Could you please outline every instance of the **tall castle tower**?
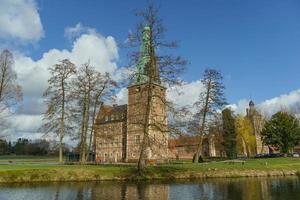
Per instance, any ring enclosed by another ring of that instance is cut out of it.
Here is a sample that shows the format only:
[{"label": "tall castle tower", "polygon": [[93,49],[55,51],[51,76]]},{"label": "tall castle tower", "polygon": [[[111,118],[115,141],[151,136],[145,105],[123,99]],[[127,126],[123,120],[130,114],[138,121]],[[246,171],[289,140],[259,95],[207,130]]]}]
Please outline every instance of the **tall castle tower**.
[{"label": "tall castle tower", "polygon": [[156,59],[151,37],[151,29],[147,25],[143,30],[143,39],[141,47],[139,62],[138,61],[136,76],[134,81],[128,88],[128,101],[127,124],[127,162],[136,161],[139,157],[144,137],[144,132],[148,133],[148,138],[145,150],[147,161],[156,160],[165,160],[168,156],[168,143],[167,122],[166,106],[165,102],[166,98],[166,88],[161,84],[159,70],[157,66]]},{"label": "tall castle tower", "polygon": [[264,121],[262,115],[256,110],[254,102],[251,100],[249,103],[249,108],[245,111],[247,111],[247,116],[250,120],[252,125],[253,131],[254,136],[255,134],[256,142],[256,152],[257,154],[264,153],[269,153],[269,150],[267,146],[263,144],[261,136],[261,132],[263,128],[264,124]]}]

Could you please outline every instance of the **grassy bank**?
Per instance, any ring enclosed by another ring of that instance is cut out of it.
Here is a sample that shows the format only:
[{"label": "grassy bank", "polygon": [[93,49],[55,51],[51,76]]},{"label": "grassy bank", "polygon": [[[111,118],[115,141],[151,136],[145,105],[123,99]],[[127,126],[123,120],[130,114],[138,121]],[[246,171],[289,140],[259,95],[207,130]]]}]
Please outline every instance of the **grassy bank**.
[{"label": "grassy bank", "polygon": [[300,174],[300,158],[271,158],[269,159],[253,159],[243,162],[232,162],[228,161],[197,164],[189,163],[175,163],[156,166],[149,166],[143,174],[138,175],[135,166],[95,165],[62,165],[46,163],[37,163],[33,164],[29,163],[15,164],[6,164],[0,165],[0,182],[26,182],[49,181],[86,181],[109,180],[131,180],[154,179],[188,179],[195,178],[218,177],[244,177],[267,176],[296,175]]}]

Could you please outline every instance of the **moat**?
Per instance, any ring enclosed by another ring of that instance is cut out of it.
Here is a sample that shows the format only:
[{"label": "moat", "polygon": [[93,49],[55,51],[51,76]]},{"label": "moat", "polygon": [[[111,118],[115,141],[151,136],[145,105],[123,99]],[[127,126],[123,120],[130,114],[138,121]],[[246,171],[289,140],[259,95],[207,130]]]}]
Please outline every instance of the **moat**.
[{"label": "moat", "polygon": [[104,182],[87,182],[55,183],[14,184],[4,184],[0,185],[0,200],[6,200],[10,199],[19,200],[23,199],[48,200],[67,200],[71,199],[78,200],[94,200],[98,199],[119,200],[136,200],[156,199],[167,200],[191,200],[195,199],[216,200],[231,199],[229,200],[252,199],[258,200],[279,199],[290,200],[300,199],[300,178],[296,176],[291,177],[254,178],[238,178],[216,179],[205,179],[193,181],[173,182],[112,182],[108,181]]}]

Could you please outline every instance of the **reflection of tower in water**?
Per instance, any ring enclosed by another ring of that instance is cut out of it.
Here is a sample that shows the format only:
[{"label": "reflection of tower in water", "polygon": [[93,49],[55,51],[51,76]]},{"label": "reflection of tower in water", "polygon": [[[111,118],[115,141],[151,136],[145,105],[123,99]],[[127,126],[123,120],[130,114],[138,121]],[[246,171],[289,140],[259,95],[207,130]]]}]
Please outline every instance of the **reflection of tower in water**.
[{"label": "reflection of tower in water", "polygon": [[100,184],[99,185],[92,188],[91,195],[91,199],[94,200],[102,199],[117,200],[150,200],[154,199],[167,200],[169,199],[169,186],[164,184],[153,184],[137,183],[137,184],[125,182],[124,183],[120,183]]}]

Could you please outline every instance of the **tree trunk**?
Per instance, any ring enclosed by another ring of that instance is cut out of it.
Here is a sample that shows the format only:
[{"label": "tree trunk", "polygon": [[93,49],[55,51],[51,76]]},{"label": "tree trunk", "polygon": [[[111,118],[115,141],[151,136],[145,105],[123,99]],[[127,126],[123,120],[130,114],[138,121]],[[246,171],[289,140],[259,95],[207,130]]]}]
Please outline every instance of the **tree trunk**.
[{"label": "tree trunk", "polygon": [[84,138],[85,126],[86,104],[86,93],[85,91],[83,103],[82,114],[81,128],[80,143],[80,162],[84,162],[82,161],[85,160],[85,156],[84,145]]},{"label": "tree trunk", "polygon": [[197,150],[193,158],[193,162],[196,163],[197,163],[202,160],[202,152],[203,144],[202,146],[203,140],[204,135],[202,133],[200,136],[199,142],[197,148]]},{"label": "tree trunk", "polygon": [[146,147],[150,145],[149,142],[149,118],[151,106],[152,94],[152,79],[153,78],[149,77],[149,82],[147,88],[147,100],[145,116],[144,123],[144,134],[141,149],[138,164],[138,171],[141,172],[144,170],[146,164],[145,161],[145,151]]},{"label": "tree trunk", "polygon": [[2,99],[2,94],[4,89],[2,88],[4,88],[3,84],[4,86],[5,73],[6,75],[5,71],[7,70],[3,69],[2,70],[2,74],[0,86],[0,103]]},{"label": "tree trunk", "polygon": [[[138,164],[138,171],[141,172],[143,171],[146,165],[146,159],[145,161],[146,154],[145,156],[145,151],[148,146],[150,146],[149,133],[149,129],[150,111],[152,103],[152,82],[154,77],[154,73],[152,69],[152,67],[156,65],[156,60],[152,42],[153,42],[152,37],[152,33],[151,31],[149,42],[150,40],[150,58],[148,67],[148,80],[146,88],[147,90],[147,100],[145,116],[144,120],[144,135],[140,153]],[[142,103],[141,106],[143,106]],[[142,93],[142,88],[141,91]]]},{"label": "tree trunk", "polygon": [[89,122],[90,112],[89,114],[90,106],[90,90],[88,93],[88,96],[86,100],[86,108],[85,121],[85,125],[83,141],[83,148],[84,146],[83,151],[84,149],[83,153],[83,157],[84,156],[82,160],[83,163],[87,163],[86,162],[88,158],[88,156],[87,156],[89,153],[87,147],[87,134],[89,126]]},{"label": "tree trunk", "polygon": [[63,163],[63,139],[61,134],[60,133],[59,146],[59,163]]},{"label": "tree trunk", "polygon": [[65,107],[65,93],[64,82],[63,78],[61,82],[62,92],[62,108],[61,119],[61,123],[59,139],[59,163],[62,163],[63,161],[63,145],[64,129],[64,123]]},{"label": "tree trunk", "polygon": [[246,154],[247,157],[249,157],[249,154],[247,145],[243,137],[240,139],[242,139],[243,153]]},{"label": "tree trunk", "polygon": [[98,103],[98,98],[100,97],[96,97],[96,103],[95,101],[92,117],[92,126],[91,128],[89,141],[88,148],[88,152],[92,151],[91,150],[93,136],[94,132],[94,128],[95,122],[96,114]]},{"label": "tree trunk", "polygon": [[199,160],[202,160],[202,145],[203,141],[204,133],[206,122],[206,117],[208,110],[208,106],[210,94],[211,84],[211,79],[208,84],[208,86],[206,96],[204,107],[203,111],[202,122],[200,129],[199,136],[200,136],[199,143],[197,149],[197,150],[194,157],[193,158],[193,162],[198,164]]},{"label": "tree trunk", "polygon": [[4,85],[5,79],[7,76],[7,72],[6,74],[7,68],[7,57],[5,57],[5,60],[2,66],[1,67],[2,74],[1,78],[0,91],[0,101],[1,103],[4,91]]}]

